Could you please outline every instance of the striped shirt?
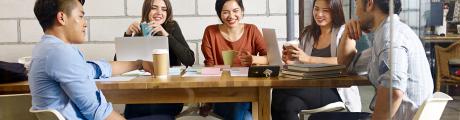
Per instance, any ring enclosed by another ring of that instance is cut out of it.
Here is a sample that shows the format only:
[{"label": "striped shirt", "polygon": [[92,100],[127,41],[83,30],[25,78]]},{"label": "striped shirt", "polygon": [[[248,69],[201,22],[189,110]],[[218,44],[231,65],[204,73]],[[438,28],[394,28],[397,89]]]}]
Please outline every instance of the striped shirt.
[{"label": "striped shirt", "polygon": [[372,47],[368,49],[370,50],[369,55],[359,55],[362,56],[371,56],[369,57],[359,57],[358,61],[363,61],[364,58],[368,58],[369,65],[367,66],[369,79],[374,86],[381,86],[401,90],[404,94],[401,105],[393,118],[395,120],[405,120],[412,119],[419,107],[433,92],[433,81],[428,61],[426,57],[424,48],[419,38],[412,30],[409,26],[401,22],[398,15],[393,15],[393,39],[391,44],[390,41],[390,16],[383,22],[380,25],[373,33],[373,37],[371,41]]}]

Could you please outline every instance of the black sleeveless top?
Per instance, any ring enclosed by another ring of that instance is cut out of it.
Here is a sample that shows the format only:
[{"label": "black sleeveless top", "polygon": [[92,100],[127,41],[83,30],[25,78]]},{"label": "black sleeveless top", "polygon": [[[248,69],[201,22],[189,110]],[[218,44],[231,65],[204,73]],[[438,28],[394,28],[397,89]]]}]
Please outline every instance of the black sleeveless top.
[{"label": "black sleeveless top", "polygon": [[313,47],[312,51],[310,56],[321,57],[331,57],[331,45],[328,46],[328,47],[320,49],[317,49]]}]

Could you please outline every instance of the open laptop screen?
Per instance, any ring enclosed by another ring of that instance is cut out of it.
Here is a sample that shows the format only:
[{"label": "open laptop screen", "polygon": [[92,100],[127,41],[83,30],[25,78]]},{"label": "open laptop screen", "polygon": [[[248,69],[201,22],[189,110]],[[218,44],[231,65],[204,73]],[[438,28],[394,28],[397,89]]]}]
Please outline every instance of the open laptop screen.
[{"label": "open laptop screen", "polygon": [[281,52],[279,48],[277,39],[275,29],[263,28],[262,30],[263,34],[267,47],[267,54],[269,65],[274,65],[281,66],[283,65],[281,57]]},{"label": "open laptop screen", "polygon": [[151,37],[119,37],[115,39],[115,48],[117,56],[117,60],[120,61],[132,61],[140,59],[148,61],[152,61],[153,60],[152,55],[152,51],[155,49],[164,49],[169,50],[168,47],[168,38],[163,36],[155,36]]}]

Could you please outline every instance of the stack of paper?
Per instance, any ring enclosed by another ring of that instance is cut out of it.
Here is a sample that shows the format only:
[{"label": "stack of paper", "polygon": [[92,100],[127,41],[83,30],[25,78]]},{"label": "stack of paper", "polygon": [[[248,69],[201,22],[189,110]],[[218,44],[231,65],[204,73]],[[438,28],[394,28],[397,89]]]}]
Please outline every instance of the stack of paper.
[{"label": "stack of paper", "polygon": [[293,65],[288,65],[286,70],[282,71],[281,76],[281,77],[299,79],[315,79],[324,78],[339,77],[341,73],[345,68],[345,66],[343,65],[322,64],[295,64]]}]

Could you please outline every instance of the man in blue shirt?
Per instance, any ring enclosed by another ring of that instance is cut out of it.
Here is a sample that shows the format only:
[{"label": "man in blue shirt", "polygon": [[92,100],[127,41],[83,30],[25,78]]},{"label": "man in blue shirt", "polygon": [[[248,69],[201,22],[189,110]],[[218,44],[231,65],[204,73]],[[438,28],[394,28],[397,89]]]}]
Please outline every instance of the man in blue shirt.
[{"label": "man in blue shirt", "polygon": [[60,112],[66,119],[75,120],[81,119],[96,120],[101,120],[124,119],[120,114],[113,111],[111,103],[107,102],[102,92],[96,86],[94,79],[105,78],[109,77],[113,74],[118,74],[137,69],[143,69],[148,72],[152,72],[152,63],[140,60],[136,61],[110,62],[98,61],[86,61],[83,56],[82,52],[72,44],[81,44],[85,41],[86,21],[84,18],[83,4],[85,0],[37,0],[34,7],[34,12],[45,34],[34,48],[29,76],[29,81],[32,98],[32,109],[38,110],[49,109],[54,109]]},{"label": "man in blue shirt", "polygon": [[[413,118],[418,108],[433,92],[433,80],[431,75],[428,61],[425,54],[424,48],[419,38],[411,28],[400,20],[398,15],[401,10],[401,0],[394,0],[394,14],[389,13],[390,8],[389,4],[389,0],[355,0],[356,6],[356,15],[360,18],[357,20],[351,20],[347,23],[338,51],[338,63],[347,65],[355,71],[360,68],[356,66],[367,67],[369,81],[376,87],[376,94],[373,101],[375,108],[371,119],[384,120],[392,119],[395,120],[407,120]],[[357,54],[355,46],[345,46],[348,45],[354,45],[361,35],[362,31],[370,34],[369,40],[373,43],[370,48],[364,52]],[[347,44],[347,42],[352,42],[352,44]]]}]

